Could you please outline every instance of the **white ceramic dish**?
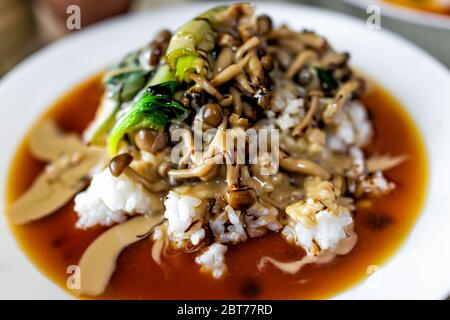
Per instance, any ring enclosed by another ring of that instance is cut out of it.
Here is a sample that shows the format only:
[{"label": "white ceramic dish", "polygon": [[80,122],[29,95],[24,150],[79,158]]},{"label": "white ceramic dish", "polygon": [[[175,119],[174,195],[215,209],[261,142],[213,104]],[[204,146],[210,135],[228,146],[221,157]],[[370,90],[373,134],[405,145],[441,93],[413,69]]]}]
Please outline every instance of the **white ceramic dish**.
[{"label": "white ceramic dish", "polygon": [[[366,29],[365,24],[349,17],[321,10],[293,5],[260,4],[257,11],[268,13],[274,17],[277,23],[285,22],[296,28],[311,28],[326,36],[337,49],[351,51],[352,63],[379,82],[398,98],[414,118],[426,142],[431,171],[425,208],[411,234],[399,251],[368,280],[337,296],[341,299],[402,298],[426,298],[437,299],[446,297],[450,291],[450,232],[450,203],[447,198],[450,187],[450,152],[448,147],[450,108],[450,76],[447,70],[427,54],[417,47],[388,32],[379,32]],[[25,61],[6,76],[0,83],[0,118],[2,122],[0,129],[1,152],[0,165],[0,193],[4,195],[5,181],[11,157],[19,142],[32,123],[56,99],[81,81],[119,58],[127,52],[146,43],[160,27],[174,27],[214,4],[208,3],[164,8],[136,15],[118,18],[68,37],[44,49]],[[0,298],[66,299],[71,297],[36,270],[20,250],[8,229],[5,219],[2,214],[0,223]]]},{"label": "white ceramic dish", "polygon": [[341,0],[347,4],[346,10],[359,17],[366,19],[368,15],[366,12],[368,5],[373,4],[380,6],[381,12],[381,25],[402,35],[408,39],[427,49],[431,53],[450,68],[450,17],[431,13],[424,12],[387,4],[379,0]]}]

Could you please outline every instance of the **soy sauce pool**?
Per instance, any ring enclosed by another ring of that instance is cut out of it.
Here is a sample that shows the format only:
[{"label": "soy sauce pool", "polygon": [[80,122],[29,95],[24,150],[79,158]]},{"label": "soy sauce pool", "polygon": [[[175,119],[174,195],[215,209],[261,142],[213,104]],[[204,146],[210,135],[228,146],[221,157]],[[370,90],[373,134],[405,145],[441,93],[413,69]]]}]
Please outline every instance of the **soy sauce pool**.
[{"label": "soy sauce pool", "polygon": [[[254,238],[241,244],[230,246],[226,258],[230,275],[221,280],[214,280],[208,275],[201,273],[195,263],[193,254],[174,252],[165,260],[164,269],[157,265],[150,257],[152,242],[149,238],[140,241],[124,250],[118,258],[117,268],[105,293],[97,298],[118,299],[314,299],[331,297],[365,279],[375,266],[381,266],[401,245],[409,233],[420,212],[425,196],[427,177],[427,162],[423,142],[413,122],[400,104],[380,86],[373,85],[372,91],[362,100],[369,110],[375,130],[375,137],[367,152],[396,155],[403,154],[408,156],[408,161],[385,173],[398,186],[391,195],[375,200],[371,207],[357,210],[355,217],[355,230],[359,237],[357,245],[349,255],[337,257],[332,263],[325,265],[308,265],[295,275],[284,274],[270,265],[260,271],[256,267],[262,256],[270,256],[279,260],[290,261],[301,258],[304,254],[298,247],[288,244],[279,234],[271,233],[259,238]],[[66,286],[68,266],[77,264],[84,251],[93,240],[106,229],[100,227],[87,230],[74,229],[77,216],[73,209],[73,203],[69,203],[57,212],[43,219],[21,226],[10,226],[22,249],[33,263],[49,278],[70,293]],[[92,119],[101,98],[102,90],[100,76],[95,76],[80,85],[56,102],[43,117],[52,117],[64,130],[81,132]],[[26,137],[17,150],[9,173],[7,193],[7,202],[11,203],[27,189],[44,165],[32,157],[28,150]]]}]

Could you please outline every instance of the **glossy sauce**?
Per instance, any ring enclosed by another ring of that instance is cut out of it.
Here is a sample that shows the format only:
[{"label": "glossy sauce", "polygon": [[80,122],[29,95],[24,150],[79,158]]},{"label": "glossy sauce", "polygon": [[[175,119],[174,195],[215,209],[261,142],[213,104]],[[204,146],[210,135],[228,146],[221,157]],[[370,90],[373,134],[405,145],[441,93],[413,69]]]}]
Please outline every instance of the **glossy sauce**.
[{"label": "glossy sauce", "polygon": [[[424,199],[427,179],[426,157],[422,140],[408,115],[398,103],[380,87],[375,86],[372,91],[364,100],[370,111],[376,133],[374,142],[366,152],[393,155],[405,154],[410,157],[408,161],[386,173],[387,177],[397,184],[397,188],[391,195],[376,200],[371,208],[356,210],[356,231],[360,239],[355,248],[350,254],[336,258],[330,265],[308,265],[295,275],[287,275],[269,265],[261,272],[256,268],[261,256],[270,256],[278,260],[291,261],[303,257],[303,251],[297,247],[289,244],[278,234],[270,233],[262,237],[251,239],[244,243],[230,246],[226,256],[226,262],[229,268],[229,276],[221,280],[213,280],[209,275],[201,273],[193,260],[194,254],[172,252],[165,260],[164,268],[159,267],[151,258],[152,241],[148,238],[140,241],[123,251],[118,260],[118,265],[107,290],[100,298],[165,299],[239,299],[243,298],[274,299],[282,298],[287,299],[326,298],[336,294],[364,279],[373,265],[381,266],[399,247],[408,235],[420,211]],[[72,208],[74,203],[69,203],[58,212],[43,219],[23,226],[11,226],[21,247],[36,266],[51,279],[66,290],[67,269],[68,265],[76,265],[85,249],[106,228],[96,228],[83,231],[75,229],[76,215]],[[101,96],[100,76],[87,81],[57,102],[45,116],[54,118],[65,130],[81,132],[93,117]],[[33,159],[27,149],[26,138],[17,150],[9,176],[7,198],[10,204],[31,184],[34,178],[43,168],[43,164]]]},{"label": "glossy sauce", "polygon": [[450,16],[450,6],[446,6],[442,4],[438,4],[436,0],[385,0],[385,1],[393,4],[402,6],[421,11],[431,12],[432,13]]}]

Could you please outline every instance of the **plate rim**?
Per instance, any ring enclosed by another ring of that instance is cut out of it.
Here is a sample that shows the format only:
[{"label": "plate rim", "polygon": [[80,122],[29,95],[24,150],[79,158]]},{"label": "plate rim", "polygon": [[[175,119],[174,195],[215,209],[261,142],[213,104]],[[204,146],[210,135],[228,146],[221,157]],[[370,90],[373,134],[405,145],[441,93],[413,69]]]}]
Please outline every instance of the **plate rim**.
[{"label": "plate rim", "polygon": [[[119,25],[125,23],[129,20],[137,19],[138,16],[144,16],[150,13],[145,11],[115,18],[110,20],[88,28],[81,33],[70,35],[40,50],[29,58],[23,61],[0,80],[0,97],[2,96],[2,92],[19,79],[29,73],[33,66],[40,61],[44,60],[57,51],[68,46],[76,40],[81,41],[88,36],[109,28],[114,25]],[[296,10],[305,9],[316,14],[328,16],[333,16],[340,20],[344,19],[351,24],[357,23],[363,25],[362,21],[347,15],[313,7],[295,4],[276,4],[256,3],[257,7],[263,12],[266,8],[275,7],[279,10],[287,10],[291,9]],[[421,48],[414,44],[389,31],[384,30],[382,33],[392,41],[399,41],[401,45],[415,51],[436,68],[447,75],[447,81],[450,81],[449,73],[444,65],[432,57]],[[210,7],[221,2],[207,3],[193,3],[181,5],[170,5],[153,10],[158,12],[170,10],[175,7],[179,10],[188,9],[188,11],[198,10],[202,8]],[[344,298],[359,298],[347,293],[357,290],[361,286],[362,282],[357,284],[333,297],[337,299]],[[408,239],[405,239],[403,244],[384,262],[384,266],[390,264],[399,253],[403,250]],[[5,191],[4,193],[5,180],[1,172],[1,184],[0,189],[2,193],[2,203],[4,203]],[[422,212],[417,220],[413,229],[420,223],[423,217],[423,213],[426,209],[424,204]],[[56,287],[63,292],[59,287],[46,277],[42,276],[54,287]],[[7,237],[14,238],[14,243],[17,248],[17,241],[9,231]],[[8,168],[12,159],[6,161],[1,160],[2,166],[5,161]],[[0,220],[0,231],[5,219],[4,215]],[[62,88],[57,91],[67,92],[66,88]],[[282,18],[276,18],[277,22],[282,22]],[[42,109],[37,113],[41,114],[45,109]],[[25,253],[20,252],[20,253],[24,259]],[[32,262],[26,257],[28,263]],[[41,270],[37,271],[42,275]],[[0,234],[0,239],[4,237]],[[320,28],[317,32],[321,33]],[[431,180],[431,171],[429,180]],[[439,296],[443,298],[444,294]],[[90,72],[85,75],[89,76]]]}]

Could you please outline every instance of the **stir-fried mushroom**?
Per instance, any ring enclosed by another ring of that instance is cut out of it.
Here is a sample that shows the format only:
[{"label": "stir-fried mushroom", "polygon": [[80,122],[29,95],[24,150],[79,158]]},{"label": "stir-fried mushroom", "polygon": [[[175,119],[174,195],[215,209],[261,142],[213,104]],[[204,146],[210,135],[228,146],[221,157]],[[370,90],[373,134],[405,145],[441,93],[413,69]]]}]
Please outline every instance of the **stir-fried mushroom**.
[{"label": "stir-fried mushroom", "polygon": [[167,236],[166,237],[167,229],[167,222],[163,222],[160,226],[159,225],[153,233],[153,237],[154,241],[151,252],[152,259],[159,265],[161,266],[162,264],[162,257],[169,244],[169,240]]},{"label": "stir-fried mushroom", "polygon": [[[103,149],[85,146],[81,141],[76,139],[74,135],[65,136],[59,131],[54,123],[49,120],[37,125],[31,134],[35,135],[30,141],[30,148],[32,153],[37,152],[36,157],[40,159],[47,159],[52,161],[36,179],[30,188],[7,209],[7,214],[11,221],[16,224],[22,224],[39,219],[53,213],[64,205],[86,186],[92,173],[97,169],[101,169],[106,160],[106,154]],[[43,151],[49,152],[45,155]]]},{"label": "stir-fried mushroom", "polygon": [[124,173],[127,177],[131,180],[141,185],[148,191],[157,193],[168,189],[169,185],[165,181],[161,180],[155,183],[155,182],[151,183],[148,181],[134,169],[130,167],[133,158],[129,153],[124,153],[116,156],[110,161],[109,166],[110,171],[113,176],[117,177]]},{"label": "stir-fried mushroom", "polygon": [[[210,173],[220,165],[225,149],[225,128],[228,121],[226,117],[223,117],[222,121],[218,128],[214,138],[212,140],[202,158],[195,163],[190,168],[182,169],[172,169],[168,171],[168,175],[173,178],[178,179],[200,178],[208,180]],[[192,141],[191,136],[189,135],[182,141]],[[190,158],[191,152],[189,152],[185,155]],[[193,150],[193,146],[189,150]]]},{"label": "stir-fried mushroom", "polygon": [[219,91],[215,88],[213,84],[209,82],[206,78],[200,76],[194,73],[190,73],[192,74],[189,74],[190,78],[196,83],[197,88],[200,88],[204,90],[219,100],[221,100],[223,97]]},{"label": "stir-fried mushroom", "polygon": [[[226,178],[228,187],[228,190],[226,196],[227,202],[233,209],[237,210],[241,210],[246,209],[252,205],[256,200],[255,192],[251,188],[247,187],[241,187],[239,183],[240,169],[242,165],[232,165],[231,163],[227,163],[227,174]],[[230,162],[229,156],[228,158],[228,162]]]},{"label": "stir-fried mushroom", "polygon": [[61,132],[54,121],[48,120],[44,120],[35,125],[35,126],[30,133],[29,148],[34,157],[45,162],[50,162],[55,160],[63,154],[67,154],[84,147],[84,144],[76,134],[67,134]]},{"label": "stir-fried mushroom", "polygon": [[345,255],[351,252],[355,246],[358,238],[354,231],[349,237],[345,239],[340,242],[337,248],[331,251],[325,251],[321,252],[318,256],[310,255],[305,255],[302,259],[295,261],[291,262],[287,262],[279,261],[271,257],[264,257],[259,261],[258,268],[260,271],[264,268],[267,263],[271,264],[282,271],[287,274],[295,274],[299,272],[303,267],[309,264],[325,264],[330,262],[338,255]]},{"label": "stir-fried mushroom", "polygon": [[338,92],[337,92],[333,103],[328,106],[323,115],[324,121],[328,123],[333,122],[335,116],[343,107],[346,103],[354,97],[355,93],[363,87],[363,84],[360,79],[352,79],[342,85]]},{"label": "stir-fried mushroom", "polygon": [[287,79],[291,79],[305,64],[314,59],[317,58],[317,53],[314,51],[310,50],[306,50],[299,53],[292,63],[285,76]]},{"label": "stir-fried mushroom", "polygon": [[116,261],[120,253],[128,246],[138,241],[143,239],[142,235],[149,235],[151,230],[163,221],[163,217],[155,217],[139,216],[117,225],[111,228],[98,237],[85,251],[78,264],[81,271],[81,284],[79,293],[94,296],[102,294],[106,288],[113,273],[116,267]]},{"label": "stir-fried mushroom", "polygon": [[293,136],[297,136],[301,134],[310,123],[312,120],[318,109],[319,102],[319,98],[323,95],[321,92],[314,91],[310,93],[311,100],[310,107],[307,113],[301,123],[294,127],[293,132]]},{"label": "stir-fried mushroom", "polygon": [[249,208],[256,201],[255,192],[251,188],[245,187],[240,187],[234,184],[227,192],[226,198],[228,203],[233,209],[238,210],[243,210]]},{"label": "stir-fried mushroom", "polygon": [[396,156],[392,157],[392,156],[385,155],[383,156],[374,156],[366,160],[366,168],[367,172],[384,171],[390,170],[391,169],[401,164],[406,161],[408,157],[404,155]]},{"label": "stir-fried mushroom", "polygon": [[247,52],[253,48],[257,47],[260,43],[260,41],[258,37],[253,37],[248,40],[240,47],[236,50],[235,59],[236,61],[243,57]]},{"label": "stir-fried mushroom", "polygon": [[200,178],[206,177],[217,165],[211,161],[212,162],[205,161],[205,163],[195,167],[186,169],[182,169],[174,170],[176,169],[169,170],[168,174],[172,177],[178,179]]},{"label": "stir-fried mushroom", "polygon": [[309,175],[318,176],[324,179],[330,179],[330,174],[326,170],[319,165],[311,161],[303,159],[296,159],[291,157],[286,154],[281,152],[280,155],[280,165],[283,169],[294,172]]},{"label": "stir-fried mushroom", "polygon": [[232,64],[234,59],[234,55],[232,50],[230,47],[226,46],[226,47],[222,48],[215,63],[213,72],[215,76],[216,75],[224,70],[230,65]]},{"label": "stir-fried mushroom", "polygon": [[231,94],[233,98],[234,106],[234,113],[238,115],[240,115],[242,112],[243,107],[242,106],[242,102],[241,95],[238,90],[234,87],[231,87],[230,90]]},{"label": "stir-fried mushroom", "polygon": [[211,82],[212,85],[219,86],[229,81],[237,76],[242,72],[242,68],[237,64],[234,64],[230,65],[224,69],[213,78]]}]

